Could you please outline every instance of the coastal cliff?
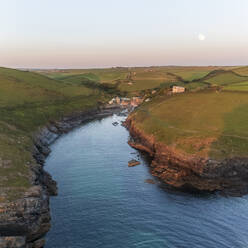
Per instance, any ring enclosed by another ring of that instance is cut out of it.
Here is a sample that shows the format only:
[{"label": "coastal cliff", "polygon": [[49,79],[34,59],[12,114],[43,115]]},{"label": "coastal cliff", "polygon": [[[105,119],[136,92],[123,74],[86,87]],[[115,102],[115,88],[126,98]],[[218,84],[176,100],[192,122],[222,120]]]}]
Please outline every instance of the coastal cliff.
[{"label": "coastal cliff", "polygon": [[131,137],[129,144],[132,147],[145,152],[149,154],[152,159],[151,167],[152,175],[158,177],[159,179],[167,184],[177,188],[188,189],[192,189],[202,191],[221,191],[225,194],[238,196],[243,195],[248,193],[248,158],[241,158],[237,157],[226,159],[219,161],[209,158],[186,154],[179,151],[174,148],[156,140],[154,136],[147,134],[140,128],[139,128],[131,114],[126,121],[125,126],[129,129]]},{"label": "coastal cliff", "polygon": [[0,203],[0,248],[42,248],[45,244],[44,236],[50,230],[50,221],[51,219],[49,205],[49,197],[53,195],[57,195],[57,188],[56,183],[49,174],[44,169],[45,158],[49,155],[50,151],[49,145],[56,140],[59,136],[84,123],[91,120],[105,117],[119,111],[119,106],[104,106],[65,117],[59,121],[49,123],[46,127],[42,128],[34,135],[33,140],[34,144],[32,153],[36,163],[31,164],[29,165],[30,171],[29,176],[32,187],[29,188],[25,193],[22,198],[12,202]]}]

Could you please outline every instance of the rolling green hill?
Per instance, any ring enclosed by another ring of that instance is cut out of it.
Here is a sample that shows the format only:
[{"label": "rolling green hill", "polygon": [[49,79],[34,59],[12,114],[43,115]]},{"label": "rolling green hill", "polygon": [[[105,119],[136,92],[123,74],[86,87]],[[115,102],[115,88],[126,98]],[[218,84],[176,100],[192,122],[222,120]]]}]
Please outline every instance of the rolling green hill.
[{"label": "rolling green hill", "polygon": [[[30,152],[32,145],[32,135],[38,127],[43,126],[48,122],[74,112],[91,108],[97,105],[99,101],[105,101],[111,96],[107,92],[113,95],[119,94],[135,95],[148,90],[162,88],[157,91],[163,93],[152,96],[152,101],[141,106],[135,112],[137,123],[147,132],[152,134],[165,143],[174,146],[182,152],[198,154],[220,158],[227,156],[246,155],[248,135],[247,127],[248,119],[247,115],[248,97],[248,80],[246,74],[247,67],[242,68],[232,67],[150,67],[70,70],[39,70],[40,73],[0,68],[0,183],[1,190],[0,200],[13,199],[19,196],[29,187],[28,170],[28,163],[34,163]],[[164,93],[169,86],[175,84],[184,86],[190,91],[197,89],[197,91],[169,97]],[[221,87],[225,91],[201,90],[213,86]],[[3,161],[7,161],[7,165],[2,167]]]},{"label": "rolling green hill", "polygon": [[88,80],[91,81],[100,82],[100,79],[96,74],[92,73],[81,73],[83,74],[78,74],[66,76],[59,77],[58,79],[66,82],[71,82],[80,84],[81,83],[85,81],[85,80],[88,81]]},{"label": "rolling green hill", "polygon": [[233,69],[233,71],[240,75],[244,76],[248,76],[248,66],[243,66],[245,67],[240,67]]},{"label": "rolling green hill", "polygon": [[[81,84],[85,82],[97,82],[103,84],[112,84],[118,87],[119,91],[133,95],[146,90],[162,87],[168,87],[174,84],[184,85],[187,89],[192,89],[208,87],[209,84],[214,85],[223,85],[240,82],[244,79],[241,75],[232,71],[233,70],[241,70],[241,68],[235,67],[216,67],[212,66],[204,67],[200,67],[166,66],[159,67],[141,67],[119,68],[94,69],[62,70],[50,70],[38,71],[41,73],[55,79],[61,80],[65,82],[71,82]],[[207,83],[205,86],[203,82]]]},{"label": "rolling green hill", "polygon": [[129,76],[126,80],[121,81],[119,88],[121,91],[132,92],[138,92],[143,90],[156,88],[160,87],[161,84],[171,84],[180,81],[180,79],[176,76],[172,74],[165,72],[157,71],[156,69],[152,68],[132,68],[134,69],[130,69]]},{"label": "rolling green hill", "polygon": [[167,70],[177,76],[178,76],[182,78],[182,80],[189,81],[196,80],[201,78],[205,76],[210,72],[214,70],[219,69],[219,67],[168,67]]},{"label": "rolling green hill", "polygon": [[224,90],[233,91],[248,91],[248,81],[244,81],[244,82],[232,84],[228,85],[224,87]]},{"label": "rolling green hill", "polygon": [[218,70],[217,71],[213,71],[204,77],[199,80],[202,81],[212,84],[210,85],[213,85],[224,86],[232,84],[234,84],[242,82],[247,81],[248,77],[244,76],[240,76],[240,75],[232,71]]},{"label": "rolling green hill", "polygon": [[143,129],[147,133],[153,135],[157,140],[166,144],[183,153],[196,155],[218,159],[237,156],[248,156],[248,130],[247,126],[248,120],[248,114],[247,110],[248,104],[248,93],[232,92],[217,92],[210,90],[207,90],[194,93],[188,93],[171,96],[157,97],[150,102],[145,104],[139,108],[133,113],[133,117],[139,128]]},{"label": "rolling green hill", "polygon": [[32,145],[32,137],[33,133],[38,127],[43,126],[48,122],[77,111],[80,111],[94,107],[99,103],[97,102],[106,99],[103,93],[96,89],[90,89],[81,85],[55,80],[36,73],[16,70],[4,68],[0,68],[0,185],[1,189],[0,196],[0,200],[12,199],[20,196],[30,184],[29,183],[28,163],[34,163],[31,153]]},{"label": "rolling green hill", "polygon": [[54,79],[62,79],[60,80],[73,79],[74,81],[74,75],[76,79],[85,78],[95,81],[97,81],[103,83],[115,83],[117,79],[118,80],[122,80],[126,79],[128,72],[128,68],[108,68],[104,69],[76,69],[56,70],[42,70],[36,71]]},{"label": "rolling green hill", "polygon": [[[247,110],[248,104],[248,76],[238,74],[238,72],[245,72],[247,67],[235,69],[237,68],[228,68],[215,70],[208,72],[205,76],[187,83],[183,82],[178,84],[184,86],[191,92],[172,96],[160,95],[153,97],[151,102],[146,103],[134,112],[133,117],[138,126],[145,131],[145,133],[152,134],[158,140],[170,146],[184,154],[191,154],[218,159],[222,159],[227,157],[244,156],[248,156],[248,130],[247,126],[248,120]],[[216,86],[221,87],[222,91],[218,91],[214,90]],[[202,89],[195,92],[191,91],[194,89]],[[191,73],[187,72],[188,76]]]}]

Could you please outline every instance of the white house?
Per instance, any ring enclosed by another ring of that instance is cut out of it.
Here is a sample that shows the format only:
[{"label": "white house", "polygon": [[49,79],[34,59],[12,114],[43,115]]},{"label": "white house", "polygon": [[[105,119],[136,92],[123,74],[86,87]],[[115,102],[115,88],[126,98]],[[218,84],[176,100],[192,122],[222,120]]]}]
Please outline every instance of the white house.
[{"label": "white house", "polygon": [[185,88],[180,86],[173,86],[172,91],[174,93],[181,93],[185,92]]}]

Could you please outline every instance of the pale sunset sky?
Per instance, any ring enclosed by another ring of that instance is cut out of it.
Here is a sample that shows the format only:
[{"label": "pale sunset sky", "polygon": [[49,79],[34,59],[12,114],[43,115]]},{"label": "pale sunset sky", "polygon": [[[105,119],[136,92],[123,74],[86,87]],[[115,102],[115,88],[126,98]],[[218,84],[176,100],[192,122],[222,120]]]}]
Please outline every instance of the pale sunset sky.
[{"label": "pale sunset sky", "polygon": [[248,65],[248,0],[0,0],[0,66],[18,68],[79,68],[125,66],[179,65]]}]

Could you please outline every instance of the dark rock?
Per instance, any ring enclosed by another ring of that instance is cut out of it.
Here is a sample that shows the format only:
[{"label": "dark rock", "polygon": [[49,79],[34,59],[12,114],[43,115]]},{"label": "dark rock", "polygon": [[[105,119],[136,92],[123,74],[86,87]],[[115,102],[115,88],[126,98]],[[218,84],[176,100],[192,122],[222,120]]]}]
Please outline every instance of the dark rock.
[{"label": "dark rock", "polygon": [[32,248],[43,248],[45,245],[45,239],[43,238],[38,240],[37,239],[34,243],[33,241]]},{"label": "dark rock", "polygon": [[151,184],[155,184],[155,181],[152,179],[146,179],[145,182]]},{"label": "dark rock", "polygon": [[133,159],[129,161],[128,164],[129,167],[133,167],[140,164],[140,162],[136,160]]},{"label": "dark rock", "polygon": [[44,175],[44,184],[45,186],[46,184],[47,190],[50,196],[56,196],[58,193],[57,185],[56,181],[53,180],[51,175],[47,172],[45,170]]},{"label": "dark rock", "polygon": [[8,237],[0,237],[0,248],[26,248],[26,240],[24,236],[12,236]]},{"label": "dark rock", "polygon": [[152,160],[151,167],[152,175],[157,177],[163,182],[176,188],[189,188],[201,191],[207,191],[211,192],[220,191],[227,195],[238,196],[243,195],[248,193],[248,157],[237,158],[227,158],[221,161],[182,154],[176,151],[165,144],[156,141],[154,137],[146,134],[143,130],[139,129],[131,116],[126,120],[125,125],[129,130],[132,137],[128,144],[134,148],[148,153]]},{"label": "dark rock", "polygon": [[[50,220],[49,197],[52,195],[57,195],[57,184],[52,178],[50,174],[45,171],[43,167],[46,158],[50,152],[49,145],[57,139],[61,135],[67,132],[85,122],[97,118],[101,118],[112,114],[119,110],[116,108],[110,108],[106,109],[103,107],[101,108],[75,114],[68,116],[57,122],[51,122],[48,126],[41,129],[39,131],[33,138],[34,144],[32,154],[37,163],[28,162],[27,165],[30,169],[30,181],[33,186],[31,187],[24,193],[22,198],[12,202],[0,203],[0,248],[43,248],[45,243],[44,237],[51,227]],[[0,157],[0,167],[11,166],[11,160],[2,160]],[[1,193],[1,197],[5,196]]]}]

